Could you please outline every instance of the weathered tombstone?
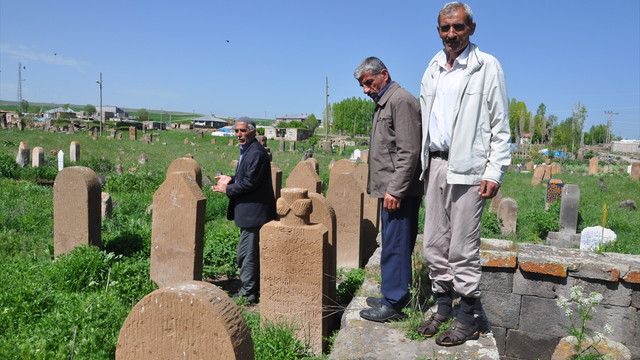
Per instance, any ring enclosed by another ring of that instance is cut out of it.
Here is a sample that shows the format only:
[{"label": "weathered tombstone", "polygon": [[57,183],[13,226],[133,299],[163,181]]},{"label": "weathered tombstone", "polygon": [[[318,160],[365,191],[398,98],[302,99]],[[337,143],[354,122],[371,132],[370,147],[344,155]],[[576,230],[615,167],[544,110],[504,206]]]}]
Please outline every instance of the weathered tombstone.
[{"label": "weathered tombstone", "polygon": [[275,163],[271,162],[271,171],[272,185],[274,193],[274,196],[276,200],[280,197],[282,185],[282,181],[283,173],[280,167]]},{"label": "weathered tombstone", "polygon": [[184,172],[188,173],[192,180],[194,180],[198,185],[198,187],[202,188],[202,174],[201,169],[199,165],[195,160],[191,158],[186,158],[184,157],[173,160],[167,170],[167,175],[173,172]]},{"label": "weathered tombstone", "polygon": [[8,128],[7,127],[6,113],[0,113],[0,128],[4,129]]},{"label": "weathered tombstone", "polygon": [[617,236],[613,231],[607,228],[603,228],[600,226],[596,226],[592,227],[587,227],[582,230],[580,234],[581,235],[580,242],[580,249],[585,250],[597,250],[601,245],[606,244],[612,242],[616,240]]},{"label": "weathered tombstone", "polygon": [[285,188],[277,202],[278,221],[269,222],[262,227],[260,233],[260,258],[261,270],[260,275],[261,293],[260,314],[262,319],[278,323],[283,322],[294,325],[297,329],[297,336],[308,341],[316,355],[320,355],[326,348],[326,343],[323,339],[330,335],[329,319],[331,300],[323,292],[326,287],[326,273],[330,271],[326,253],[329,243],[329,230],[322,224],[310,224],[309,219],[313,202],[308,198],[306,189],[292,188]]},{"label": "weathered tombstone", "polygon": [[491,213],[496,213],[498,209],[500,203],[503,197],[500,189],[499,188],[497,193],[491,200],[488,211]]},{"label": "weathered tombstone", "polygon": [[98,178],[94,171],[86,167],[73,166],[65,168],[58,173],[54,182],[53,195],[54,217],[54,257],[63,254],[67,254],[78,245],[95,246],[101,247],[101,190]]},{"label": "weathered tombstone", "polygon": [[354,162],[361,158],[361,152],[363,152],[359,149],[355,149],[351,156],[349,160],[354,161]]},{"label": "weathered tombstone", "polygon": [[130,127],[129,128],[129,139],[134,141],[137,140],[137,128],[132,126]]},{"label": "weathered tombstone", "polygon": [[598,158],[596,157],[592,157],[589,162],[589,167],[588,174],[590,175],[599,173],[598,160]]},{"label": "weathered tombstone", "polygon": [[212,138],[211,140],[211,144],[214,145],[216,144],[216,138]]},{"label": "weathered tombstone", "polygon": [[334,164],[330,172],[329,181],[329,186],[330,188],[332,183],[338,174],[347,173],[351,174],[355,171],[356,167],[355,163],[347,159],[340,159]]},{"label": "weathered tombstone", "polygon": [[317,174],[319,174],[319,164],[317,160],[317,159],[310,157],[303,161],[306,161],[312,164],[312,166]]},{"label": "weathered tombstone", "polygon": [[291,141],[290,143],[289,150],[291,152],[295,152],[296,148],[296,146],[294,145],[296,145],[295,141]]},{"label": "weathered tombstone", "polygon": [[112,200],[110,194],[102,191],[101,196],[101,220],[102,222],[106,219],[111,217],[113,206]]},{"label": "weathered tombstone", "polygon": [[23,119],[19,119],[16,121],[16,125],[20,131],[23,131],[25,127]]},{"label": "weathered tombstone", "polygon": [[44,149],[41,147],[35,147],[32,152],[32,167],[40,167],[44,165]]},{"label": "weathered tombstone", "polygon": [[513,199],[508,197],[501,200],[498,208],[497,215],[500,223],[501,233],[504,235],[510,235],[515,234],[516,230],[517,219],[518,211],[518,207],[517,202]]},{"label": "weathered tombstone", "polygon": [[285,150],[285,141],[284,139],[280,139],[279,144],[279,150],[280,152],[284,152]]},{"label": "weathered tombstone", "polygon": [[333,157],[328,165],[328,170],[330,170],[331,171],[336,162],[334,158]]},{"label": "weathered tombstone", "polygon": [[16,158],[16,162],[21,168],[25,168],[29,165],[30,159],[30,147],[28,142],[20,142],[18,152]]},{"label": "weathered tombstone", "polygon": [[234,141],[233,139],[229,139],[228,146],[234,146]]},{"label": "weathered tombstone", "polygon": [[640,180],[640,162],[633,162],[631,165],[630,178],[633,180]]},{"label": "weathered tombstone", "polygon": [[578,213],[580,198],[580,190],[578,186],[573,184],[568,184],[563,187],[562,192],[561,205],[559,217],[560,224],[560,232],[572,234],[576,234],[578,222]]},{"label": "weathered tombstone", "polygon": [[268,146],[267,143],[267,137],[264,135],[257,135],[256,138],[261,145],[266,148]]},{"label": "weathered tombstone", "polygon": [[57,157],[58,171],[62,171],[64,167],[64,154],[62,150],[61,150],[57,153]]},{"label": "weathered tombstone", "polygon": [[360,160],[361,162],[366,164],[368,163],[369,149],[365,149],[361,151]]},{"label": "weathered tombstone", "polygon": [[70,162],[74,163],[79,161],[80,157],[80,145],[78,141],[72,141],[70,144],[70,151],[69,155],[70,159]]},{"label": "weathered tombstone", "polygon": [[300,161],[292,171],[287,179],[286,184],[286,188],[304,188],[309,192],[313,192],[321,194],[323,185],[322,181],[316,172],[312,163],[307,161]]},{"label": "weathered tombstone", "polygon": [[148,161],[148,157],[145,153],[141,153],[138,158],[138,164],[146,164]]},{"label": "weathered tombstone", "polygon": [[577,155],[577,159],[582,161],[583,159],[584,161],[584,150],[580,149],[579,148]]},{"label": "weathered tombstone", "polygon": [[329,155],[333,154],[333,151],[332,144],[331,140],[330,140],[323,142],[323,148]]},{"label": "weathered tombstone", "polygon": [[230,163],[231,167],[236,168],[237,168],[238,162],[238,160],[234,159],[230,161]]},{"label": "weathered tombstone", "polygon": [[553,178],[548,180],[547,185],[547,190],[545,202],[545,210],[549,209],[551,203],[555,202],[562,194],[563,183],[564,182],[560,179]]},{"label": "weathered tombstone", "polygon": [[204,134],[202,130],[200,130],[196,133],[198,134],[198,138],[203,138],[204,136]]},{"label": "weathered tombstone", "polygon": [[186,281],[170,287],[163,287],[148,294],[135,305],[125,320],[118,337],[115,358],[119,360],[196,358],[203,359],[207,358],[241,360],[254,358],[254,349],[250,332],[240,310],[224,291],[210,283],[198,281]]},{"label": "weathered tombstone", "polygon": [[154,194],[153,203],[150,278],[160,286],[165,286],[182,281],[202,279],[204,230],[206,203],[206,199],[197,183],[188,172],[172,172],[167,174],[166,179]]},{"label": "weathered tombstone", "polygon": [[363,210],[363,193],[351,174],[345,173],[336,174],[335,181],[330,182],[327,197],[333,206],[336,213],[337,240],[336,238],[337,267],[358,268],[363,264],[361,240],[361,226]]},{"label": "weathered tombstone", "polygon": [[554,162],[550,164],[551,171],[551,175],[558,174],[561,172],[560,166],[555,162]]},{"label": "weathered tombstone", "polygon": [[548,180],[550,177],[550,172],[548,166],[544,164],[541,164],[535,168],[532,178],[531,182],[532,186],[538,185],[542,183],[542,181]]},{"label": "weathered tombstone", "polygon": [[116,136],[118,140],[122,140],[122,133],[121,132],[117,133],[117,136]]},{"label": "weathered tombstone", "polygon": [[356,182],[359,186],[363,193],[363,211],[362,228],[363,256],[366,260],[374,253],[377,247],[377,241],[376,241],[379,230],[380,204],[380,199],[371,197],[367,194],[368,172],[368,164],[362,163],[357,166],[352,174]]},{"label": "weathered tombstone", "polygon": [[[324,224],[329,231],[328,236],[328,246],[325,250],[323,255],[328,262],[328,266],[325,275],[324,281],[326,286],[323,290],[329,300],[336,300],[336,241],[337,237],[336,216],[332,205],[323,195],[309,191],[308,196],[312,203],[312,211],[309,219],[311,224],[319,223]],[[335,309],[336,304],[331,302],[327,308]],[[330,321],[335,321],[335,318]]]},{"label": "weathered tombstone", "polygon": [[113,129],[109,131],[111,132],[110,133],[109,137],[112,139],[114,139],[116,137],[117,131],[118,130]]},{"label": "weathered tombstone", "polygon": [[546,159],[545,157],[545,165],[549,165],[551,164],[551,160],[547,157]]},{"label": "weathered tombstone", "polygon": [[119,175],[123,173],[123,168],[121,164],[116,164],[114,167],[114,172]]},{"label": "weathered tombstone", "polygon": [[69,124],[68,132],[66,133],[71,134],[75,134],[75,127],[72,123],[70,126]]},{"label": "weathered tombstone", "polygon": [[530,171],[534,170],[534,165],[536,164],[532,161],[530,161],[525,164],[526,168],[526,170]]}]

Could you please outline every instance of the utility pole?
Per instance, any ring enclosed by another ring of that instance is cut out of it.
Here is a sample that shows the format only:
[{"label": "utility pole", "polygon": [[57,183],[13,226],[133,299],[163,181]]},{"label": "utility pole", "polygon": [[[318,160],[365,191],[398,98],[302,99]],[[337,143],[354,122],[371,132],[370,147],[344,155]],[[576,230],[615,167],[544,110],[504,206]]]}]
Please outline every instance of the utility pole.
[{"label": "utility pole", "polygon": [[326,86],[325,93],[326,91],[325,104],[325,140],[328,140],[329,119],[329,110],[328,99],[329,95],[328,90],[328,77],[326,77]]},{"label": "utility pole", "polygon": [[100,80],[95,82],[99,84],[100,96],[100,100],[99,98],[100,104],[100,137],[102,137],[103,123],[103,118],[102,99],[102,91],[103,85],[102,76],[102,72],[100,72]]},{"label": "utility pole", "polygon": [[18,84],[17,95],[18,109],[23,110],[21,109],[22,103],[22,79],[21,74],[22,66],[20,61],[18,64],[18,77],[19,75]]},{"label": "utility pole", "polygon": [[606,142],[607,144],[611,142],[611,135],[612,117],[613,115],[617,115],[620,113],[616,113],[611,111],[604,111],[605,114],[608,114],[607,129],[606,138]]}]

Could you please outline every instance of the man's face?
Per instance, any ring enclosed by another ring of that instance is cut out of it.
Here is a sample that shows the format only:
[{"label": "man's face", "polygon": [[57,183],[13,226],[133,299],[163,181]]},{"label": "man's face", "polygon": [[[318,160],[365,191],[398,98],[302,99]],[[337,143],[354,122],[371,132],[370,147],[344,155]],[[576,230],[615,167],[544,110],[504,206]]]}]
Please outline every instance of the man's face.
[{"label": "man's face", "polygon": [[244,145],[249,143],[249,142],[254,139],[256,134],[255,130],[250,132],[248,123],[244,122],[239,122],[235,123],[235,134],[238,140],[239,145]]},{"label": "man's face", "polygon": [[364,93],[369,96],[375,101],[376,98],[382,89],[388,84],[389,80],[389,75],[387,70],[383,69],[380,73],[376,75],[372,75],[370,71],[366,71],[359,80],[360,86],[362,86]]},{"label": "man's face", "polygon": [[442,40],[449,57],[453,56],[454,59],[464,50],[469,43],[469,37],[474,33],[476,25],[475,22],[468,26],[466,24],[466,15],[463,7],[458,7],[454,12],[448,15],[442,13],[439,18],[439,26],[437,27],[439,35]]}]

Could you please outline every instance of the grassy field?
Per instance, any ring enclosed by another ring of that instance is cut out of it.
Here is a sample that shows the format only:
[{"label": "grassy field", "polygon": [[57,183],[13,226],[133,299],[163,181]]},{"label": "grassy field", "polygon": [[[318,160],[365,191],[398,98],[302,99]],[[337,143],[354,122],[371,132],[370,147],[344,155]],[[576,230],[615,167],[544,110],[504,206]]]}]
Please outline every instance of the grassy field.
[{"label": "grassy field", "polygon": [[[121,141],[104,137],[94,140],[84,131],[72,135],[11,128],[0,132],[0,282],[0,358],[70,359],[72,353],[80,358],[103,359],[113,358],[119,330],[133,305],[157,286],[149,280],[149,260],[152,216],[146,212],[154,193],[165,178],[168,165],[175,159],[190,153],[201,167],[203,176],[213,177],[218,173],[233,174],[231,161],[238,158],[238,146],[228,146],[229,138],[216,138],[216,144],[212,144],[210,135],[199,136],[192,130],[153,131],[152,144],[129,140],[126,132]],[[65,166],[75,165],[68,162],[69,145],[73,140],[80,143],[81,155],[79,165],[89,167],[106,178],[105,191],[110,193],[115,205],[112,217],[102,223],[103,250],[79,248],[53,262],[53,190],[51,185],[57,173],[55,151],[65,151]],[[558,175],[565,183],[579,185],[581,192],[579,229],[602,224],[603,206],[607,203],[606,225],[618,234],[618,240],[603,250],[640,254],[640,211],[620,208],[618,202],[629,199],[640,202],[640,183],[615,172],[586,177],[587,162],[564,162],[562,168],[569,170]],[[513,197],[519,204],[518,232],[507,238],[519,242],[536,242],[558,228],[558,204],[544,212],[545,185],[531,186],[531,174],[510,171],[505,177],[502,189],[503,197]],[[239,230],[226,219],[227,198],[203,188],[207,200],[205,229],[204,276],[209,279],[221,276],[235,276],[237,270],[234,259]],[[244,312],[252,332],[257,359],[294,359],[308,356],[305,345],[291,337],[292,331],[286,327],[261,324],[256,314]],[[15,159],[20,141],[27,141],[32,149],[38,145],[45,150],[47,167],[16,169]],[[284,181],[304,154],[305,143],[298,144],[297,152],[278,153],[279,141],[269,141],[274,161],[282,168]],[[318,159],[321,179],[328,183],[330,160],[348,157],[355,148],[348,147],[342,156],[316,151],[314,158]],[[482,232],[484,237],[501,238],[496,217],[484,210]],[[149,158],[146,164],[138,164],[138,157],[144,153]],[[601,176],[609,189],[603,192],[598,185]],[[125,171],[119,175],[112,170],[119,163]]]}]

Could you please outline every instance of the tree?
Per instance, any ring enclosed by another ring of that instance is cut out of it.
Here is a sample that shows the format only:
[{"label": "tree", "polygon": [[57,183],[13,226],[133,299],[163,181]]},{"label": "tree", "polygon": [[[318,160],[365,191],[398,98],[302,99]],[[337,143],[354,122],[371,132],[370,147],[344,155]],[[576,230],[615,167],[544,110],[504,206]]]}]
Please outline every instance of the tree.
[{"label": "tree", "polygon": [[572,127],[572,153],[575,154],[574,150],[576,142],[580,141],[580,145],[583,146],[584,141],[583,134],[584,123],[587,115],[587,111],[585,106],[581,102],[577,102],[572,108],[572,120],[573,118]]},{"label": "tree", "polygon": [[91,105],[92,104],[87,104],[83,109],[83,110],[88,117],[90,117],[95,114],[97,110],[96,110],[95,106]]},{"label": "tree", "polygon": [[548,140],[547,127],[546,125],[547,119],[545,115],[546,111],[546,107],[544,103],[541,103],[538,108],[535,115],[534,119],[535,125],[535,129],[532,135],[532,141],[539,142],[545,142]]},{"label": "tree", "polygon": [[547,125],[549,133],[549,141],[552,142],[553,142],[554,134],[554,129],[557,123],[558,119],[556,115],[550,115],[547,120],[548,125]]},{"label": "tree", "polygon": [[591,126],[589,133],[585,134],[585,142],[589,144],[593,145],[606,142],[607,126],[603,124]]},{"label": "tree", "polygon": [[371,127],[371,121],[375,107],[375,103],[373,101],[352,97],[333,104],[332,108],[333,120],[333,132],[338,133],[359,135],[368,134]]},{"label": "tree", "polygon": [[148,110],[144,108],[141,108],[137,113],[137,120],[140,121],[149,121],[150,119],[150,115]]},{"label": "tree", "polygon": [[29,106],[29,102],[27,100],[23,99],[18,106],[18,112],[21,113],[27,113],[28,111]]},{"label": "tree", "polygon": [[314,114],[310,114],[304,121],[304,125],[305,124],[307,129],[314,130],[319,126],[319,122],[315,116]]},{"label": "tree", "polygon": [[519,140],[519,136],[524,136],[525,129],[529,129],[529,122],[530,114],[527,110],[526,104],[513,98],[510,102],[509,107],[509,120],[510,128],[512,135],[512,142],[517,143]]}]

